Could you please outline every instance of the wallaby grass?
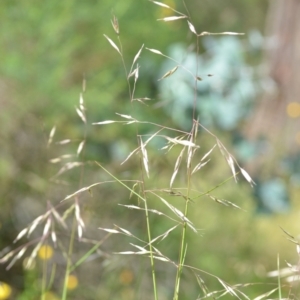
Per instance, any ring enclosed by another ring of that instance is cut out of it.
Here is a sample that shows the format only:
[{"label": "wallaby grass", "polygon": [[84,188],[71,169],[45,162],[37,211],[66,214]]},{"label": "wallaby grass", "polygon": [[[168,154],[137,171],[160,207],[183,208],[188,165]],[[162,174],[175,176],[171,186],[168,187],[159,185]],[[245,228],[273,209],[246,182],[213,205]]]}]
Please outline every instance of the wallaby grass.
[{"label": "wallaby grass", "polygon": [[[34,267],[37,255],[42,259],[39,295],[42,300],[48,299],[53,286],[62,293],[54,299],[98,299],[95,294],[107,299],[119,299],[120,295],[124,299],[214,299],[232,296],[239,299],[250,299],[244,289],[255,285],[248,283],[230,284],[220,277],[194,265],[187,257],[192,244],[187,241],[200,238],[203,232],[197,225],[197,219],[206,213],[207,205],[202,203],[209,201],[226,209],[241,210],[240,206],[218,195],[219,190],[230,182],[244,178],[251,186],[255,184],[249,174],[241,167],[222,141],[197,119],[196,102],[201,100],[197,94],[197,86],[203,80],[210,80],[198,77],[199,65],[195,74],[160,51],[141,45],[129,67],[123,51],[118,19],[114,16],[111,21],[116,36],[103,35],[119,57],[123,66],[128,88],[128,99],[132,110],[130,114],[122,112],[122,107],[113,115],[93,123],[94,129],[101,131],[102,126],[129,126],[135,128],[129,132],[135,132],[136,145],[126,156],[116,172],[111,172],[110,167],[99,161],[84,161],[87,138],[87,129],[90,123],[84,100],[85,80],[76,111],[83,124],[83,136],[75,141],[67,139],[59,141],[55,140],[56,127],[51,130],[48,141],[48,148],[55,143],[62,146],[75,142],[77,150],[72,154],[63,154],[50,160],[50,162],[61,166],[51,179],[53,183],[63,186],[65,173],[71,173],[79,182],[76,190],[71,190],[57,202],[48,201],[46,212],[35,219],[16,236],[15,242],[19,241],[25,236],[33,239],[4,255],[0,261],[10,268],[27,252],[31,254],[24,260],[27,267]],[[139,64],[139,60],[142,55],[159,55],[174,62],[174,67],[157,80],[165,80],[176,72],[183,72],[195,80],[194,108],[191,114],[190,130],[186,131],[139,117],[139,110],[146,111],[152,104],[153,100],[144,95],[136,95],[136,87],[144,70]],[[187,28],[194,37],[197,55],[199,55],[199,40],[204,35],[240,35],[232,32],[214,33],[205,32],[197,33],[188,14],[184,14],[160,2],[149,1],[171,11],[174,15],[160,20],[167,22],[187,22]],[[101,216],[101,227],[96,229],[89,221],[94,213],[92,205],[99,205],[99,200],[105,207]],[[213,168],[218,175],[218,182],[208,187],[207,180],[201,179],[208,173],[207,168]],[[110,219],[116,219],[119,213],[126,214],[131,221],[130,228],[122,226],[121,222],[113,224]],[[72,291],[84,280],[91,280],[95,286],[88,292]],[[257,300],[266,298],[279,291],[278,297],[282,300],[281,281],[278,286],[272,287],[270,292],[256,296]],[[89,272],[88,261],[102,268],[98,279]],[[193,281],[198,288],[196,297],[183,282]],[[88,170],[96,171],[93,182],[85,182]],[[117,292],[115,271],[119,272],[118,279],[123,287],[119,295]],[[77,268],[82,268],[86,278],[75,277]],[[217,282],[219,290],[211,290],[208,282]],[[223,157],[227,166],[227,172],[220,163],[219,155]],[[119,244],[110,242],[115,234],[119,237]],[[136,171],[128,170],[126,165],[138,167]],[[130,286],[135,276],[135,290]],[[102,281],[107,285],[104,289]]]}]

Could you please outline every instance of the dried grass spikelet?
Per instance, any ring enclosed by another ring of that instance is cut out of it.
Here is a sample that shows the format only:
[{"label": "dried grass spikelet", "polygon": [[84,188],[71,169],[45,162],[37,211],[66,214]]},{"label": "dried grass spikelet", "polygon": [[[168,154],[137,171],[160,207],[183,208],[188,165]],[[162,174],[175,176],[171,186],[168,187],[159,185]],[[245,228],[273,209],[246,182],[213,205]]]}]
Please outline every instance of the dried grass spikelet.
[{"label": "dried grass spikelet", "polygon": [[115,15],[114,14],[112,21],[111,19],[112,26],[116,34],[118,35],[120,34],[119,25],[118,19],[117,19]]}]

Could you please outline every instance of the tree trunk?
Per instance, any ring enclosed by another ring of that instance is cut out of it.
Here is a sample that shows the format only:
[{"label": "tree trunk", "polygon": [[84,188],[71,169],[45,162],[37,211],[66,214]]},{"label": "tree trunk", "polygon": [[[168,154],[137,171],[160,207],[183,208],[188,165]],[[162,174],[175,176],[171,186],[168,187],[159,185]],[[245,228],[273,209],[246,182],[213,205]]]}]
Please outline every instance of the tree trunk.
[{"label": "tree trunk", "polygon": [[271,92],[266,92],[264,96],[258,102],[251,121],[247,130],[247,136],[251,139],[255,139],[260,136],[264,136],[271,146],[273,159],[285,153],[294,153],[300,149],[300,0],[270,0],[269,15],[267,21],[266,33],[267,37],[266,52],[267,72],[275,84],[275,89]]}]

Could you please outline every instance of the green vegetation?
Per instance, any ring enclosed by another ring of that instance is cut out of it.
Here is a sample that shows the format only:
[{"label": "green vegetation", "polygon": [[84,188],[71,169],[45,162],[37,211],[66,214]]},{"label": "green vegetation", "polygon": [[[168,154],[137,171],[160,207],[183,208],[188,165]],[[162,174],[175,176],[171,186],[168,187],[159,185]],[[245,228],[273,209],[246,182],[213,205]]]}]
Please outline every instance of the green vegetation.
[{"label": "green vegetation", "polygon": [[[244,18],[245,23],[233,22],[239,9],[245,14],[251,4],[245,0],[243,10],[239,1],[230,6],[226,0],[219,7],[205,2],[197,17],[198,2],[188,2],[122,1],[113,7],[110,1],[72,3],[55,1],[32,7],[25,3],[1,4],[5,27],[0,38],[4,43],[2,57],[7,57],[1,69],[5,88],[2,128],[8,124],[1,138],[12,143],[3,143],[0,174],[3,179],[3,193],[1,219],[1,262],[10,271],[1,271],[0,281],[8,283],[0,286],[0,299],[38,299],[205,299],[236,297],[242,299],[292,298],[297,288],[282,281],[275,271],[275,279],[267,278],[267,272],[282,268],[276,253],[282,253],[280,259],[295,259],[295,252],[281,233],[297,244],[297,239],[291,234],[281,230],[279,226],[291,228],[297,232],[296,215],[261,217],[254,216],[255,204],[250,197],[254,181],[235,158],[230,145],[230,135],[217,126],[204,127],[197,103],[200,99],[198,86],[214,80],[214,76],[202,77],[199,56],[205,47],[201,42],[206,33],[198,29],[203,27],[240,40],[243,36],[234,34],[253,24],[253,19]],[[169,116],[175,104],[163,90],[172,89],[172,80],[178,73],[185,81],[193,83],[193,94],[186,112],[182,106],[185,122]],[[185,39],[195,47],[191,50],[186,45],[186,58],[190,53],[195,60],[192,68],[183,60],[168,55],[168,46]],[[208,15],[217,11],[221,19],[218,23]],[[162,73],[161,65],[167,61],[173,64]],[[14,211],[14,221],[4,217],[9,211]],[[8,121],[7,116],[14,117],[13,121]],[[155,17],[163,20],[155,23]]]}]

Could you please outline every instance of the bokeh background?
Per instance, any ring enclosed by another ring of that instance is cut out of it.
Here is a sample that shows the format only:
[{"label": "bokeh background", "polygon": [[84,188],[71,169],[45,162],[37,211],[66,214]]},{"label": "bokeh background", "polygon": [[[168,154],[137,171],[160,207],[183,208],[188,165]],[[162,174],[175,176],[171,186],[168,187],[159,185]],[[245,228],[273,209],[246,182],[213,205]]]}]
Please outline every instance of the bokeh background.
[{"label": "bokeh background", "polygon": [[[49,208],[49,203],[55,206],[66,196],[80,188],[110,178],[91,162],[85,165],[83,174],[79,167],[58,177],[54,176],[66,162],[78,161],[83,162],[100,161],[114,174],[124,179],[138,178],[139,163],[133,159],[120,166],[121,161],[136,147],[135,127],[115,125],[97,127],[90,124],[108,119],[120,119],[115,113],[132,114],[132,107],[129,99],[126,78],[120,57],[105,38],[104,33],[117,43],[117,36],[110,22],[114,15],[118,18],[125,64],[129,70],[133,59],[143,44],[176,59],[191,70],[195,70],[195,60],[199,59],[199,74],[203,80],[198,85],[197,113],[202,124],[221,138],[223,143],[255,180],[256,186],[252,188],[242,180],[237,184],[232,180],[216,189],[216,195],[240,206],[245,210],[235,210],[208,200],[193,203],[190,218],[201,231],[198,235],[189,235],[187,263],[220,277],[230,284],[256,282],[264,284],[247,287],[245,292],[252,298],[273,288],[277,281],[267,277],[267,273],[277,268],[277,253],[285,267],[285,260],[293,264],[297,263],[298,255],[294,244],[287,240],[280,226],[296,238],[299,232],[300,142],[299,55],[300,1],[223,0],[219,1],[166,0],[162,2],[181,12],[190,14],[190,19],[198,32],[243,32],[244,36],[208,36],[200,39],[200,56],[196,57],[195,40],[185,20],[170,22],[156,21],[162,18],[174,15],[172,11],[147,1],[128,0],[124,1],[55,1],[41,2],[30,1],[1,1],[0,6],[1,27],[0,36],[0,129],[1,146],[0,167],[0,242],[1,256],[28,241],[24,238],[15,245],[13,241],[20,230]],[[71,299],[152,299],[148,260],[135,257],[122,257],[111,253],[130,249],[128,238],[112,236],[108,239],[90,259],[74,272],[74,284],[70,286]],[[140,72],[136,92],[137,97],[149,97],[148,106],[140,104],[135,112],[137,118],[189,131],[194,86],[184,72],[178,72],[164,80],[157,80],[175,66],[174,62],[144,49],[139,60]],[[115,224],[143,236],[145,229],[144,215],[117,205],[135,203],[119,185],[108,184],[96,188],[79,199],[86,228],[84,234],[87,243],[76,243],[74,253],[79,257],[105,235],[98,227],[112,228]],[[23,261],[34,247],[34,243],[10,271],[5,271],[6,264],[0,265],[0,281],[7,283],[12,290],[10,299],[39,299],[43,256],[37,256],[35,267],[25,271]],[[157,143],[149,150],[156,158],[151,161],[153,173],[147,181],[148,186],[168,185],[178,153],[172,151],[166,159],[157,149],[164,145]],[[205,192],[231,176],[225,159],[214,151],[211,164],[199,175],[199,188]],[[63,281],[65,262],[59,250],[55,248],[49,263],[58,266],[47,299],[59,299]],[[171,299],[174,279],[174,269],[158,263],[161,299]],[[183,278],[182,299],[194,299],[201,293],[192,272],[186,272]],[[180,231],[160,243],[167,255],[176,261]],[[153,217],[152,224],[155,233],[160,234],[170,227],[165,218]],[[81,92],[86,105],[87,125],[75,113]],[[201,131],[202,156],[213,146],[214,140]],[[210,291],[221,289],[220,284],[213,277],[202,275]],[[85,147],[80,157],[76,157],[77,146],[86,137]],[[73,155],[55,164],[49,161],[62,155]],[[154,133],[152,127],[145,125],[140,128],[144,134]],[[49,134],[54,125],[56,129],[52,144],[48,145]],[[29,240],[38,239],[43,230],[42,226]],[[58,237],[67,241],[68,232],[61,230]],[[62,213],[72,202],[59,207]],[[153,203],[153,207],[164,210],[161,205]],[[71,140],[67,145],[58,141]],[[83,82],[87,85],[83,93]]]}]

